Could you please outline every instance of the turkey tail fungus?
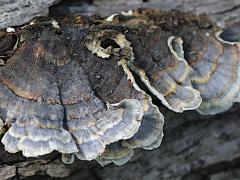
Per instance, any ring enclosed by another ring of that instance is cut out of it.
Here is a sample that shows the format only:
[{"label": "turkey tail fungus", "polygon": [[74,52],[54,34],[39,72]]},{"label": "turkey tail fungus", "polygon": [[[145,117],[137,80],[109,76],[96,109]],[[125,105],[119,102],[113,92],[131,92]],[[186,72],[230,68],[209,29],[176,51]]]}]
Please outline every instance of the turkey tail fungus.
[{"label": "turkey tail fungus", "polygon": [[202,114],[215,114],[225,111],[231,107],[233,103],[240,101],[240,49],[239,42],[231,40],[221,35],[223,30],[203,15],[197,16],[190,13],[175,11],[164,12],[152,9],[138,9],[112,15],[105,18],[95,17],[68,17],[52,19],[48,17],[38,18],[23,26],[0,31],[0,110],[1,130],[4,134],[2,140],[6,151],[13,153],[20,151],[27,157],[36,157],[56,151],[62,153],[62,161],[68,164],[73,163],[75,157],[82,160],[95,160],[102,165],[110,163],[121,165],[127,162],[133,155],[134,149],[139,148],[151,150],[160,146],[163,136],[163,129],[164,119],[157,105],[153,103],[152,98],[157,98],[170,110],[180,113],[187,110],[196,110]]}]

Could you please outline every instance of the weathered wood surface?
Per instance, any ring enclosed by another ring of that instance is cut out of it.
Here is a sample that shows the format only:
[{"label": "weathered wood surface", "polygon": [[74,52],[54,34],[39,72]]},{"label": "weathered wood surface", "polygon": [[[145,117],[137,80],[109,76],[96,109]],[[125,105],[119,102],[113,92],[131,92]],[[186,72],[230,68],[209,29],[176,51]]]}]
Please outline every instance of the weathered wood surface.
[{"label": "weathered wood surface", "polygon": [[33,17],[41,15],[47,15],[48,11],[48,7],[53,5],[55,3],[59,2],[59,0],[48,0],[50,1],[42,0],[35,1],[31,0],[0,0],[0,28],[19,25],[31,20]]},{"label": "weathered wood surface", "polygon": [[[78,161],[71,165],[65,165],[60,162],[59,158],[59,154],[53,154],[38,159],[32,158],[27,160],[19,154],[10,154],[5,152],[1,145],[0,156],[0,179],[34,179],[42,178],[47,179],[51,177],[65,177],[65,179],[76,179],[80,180],[89,179],[121,179],[125,180],[132,179],[154,179],[170,179],[174,180],[183,179],[190,180],[194,179],[205,180],[205,179],[218,180],[240,179],[240,106],[236,105],[231,110],[225,113],[214,116],[202,116],[195,112],[188,112],[181,114],[175,114],[167,112],[165,123],[165,133],[164,140],[160,148],[152,151],[136,151],[134,159],[125,165],[119,167],[112,165],[102,168],[95,162]],[[166,1],[162,0],[149,0],[149,2],[143,2],[139,0],[121,0],[117,1],[97,0],[90,3],[68,2],[64,2],[59,6],[52,7],[50,12],[54,15],[61,12],[63,14],[92,14],[96,12],[102,15],[107,15],[122,10],[145,6],[152,7],[159,7],[162,9],[170,9],[175,8],[183,10],[189,10],[198,13],[205,13],[211,16],[215,20],[222,24],[230,25],[235,24],[239,25],[240,20],[239,16],[240,12],[240,0],[227,1],[223,0],[203,0],[199,1],[187,0],[170,0]],[[21,1],[6,1],[0,0],[0,26],[9,26],[16,25],[27,20],[21,17],[26,16],[30,19],[36,15],[44,15],[48,11],[47,7],[53,4],[48,1],[41,1],[41,8],[24,15],[28,9],[19,10],[19,19],[15,21],[9,19],[8,22],[16,24],[7,24],[7,21],[2,21],[3,14],[8,12],[8,17],[16,18],[15,14],[9,3],[17,3]],[[61,8],[65,8],[64,12]]]},{"label": "weathered wood surface", "polygon": [[[112,0],[113,1],[101,0],[85,0],[80,2],[75,0],[69,2],[63,3],[57,9],[59,13],[85,14],[89,15],[96,14],[96,13],[104,16],[128,9],[132,9],[142,7],[149,7],[158,8],[166,10],[172,9],[176,9],[184,11],[191,11],[197,14],[203,13],[207,14],[222,25],[228,25],[240,21],[239,17],[240,11],[240,1],[238,0],[227,1],[221,0],[161,0],[120,0],[116,1]],[[66,4],[70,7],[66,9]],[[54,10],[56,11],[56,7]]]},{"label": "weathered wood surface", "polygon": [[[80,1],[76,0],[69,1],[64,1],[56,7],[50,9],[53,14],[85,14],[90,15],[98,13],[104,16],[123,10],[136,8],[141,7],[153,7],[160,8],[166,10],[173,9],[177,9],[185,11],[191,11],[198,14],[201,13],[206,13],[221,24],[223,25],[228,24],[226,25],[232,24],[239,21],[240,7],[240,1],[238,0],[227,1],[221,0],[199,0],[195,1],[191,0],[166,0],[127,0],[110,1],[104,0],[84,0]],[[48,7],[58,3],[61,0],[52,0],[48,1],[44,0],[36,1],[30,0],[26,1],[22,0],[0,0],[0,27],[5,27],[19,25],[24,23],[36,16],[42,16],[48,14]]]}]

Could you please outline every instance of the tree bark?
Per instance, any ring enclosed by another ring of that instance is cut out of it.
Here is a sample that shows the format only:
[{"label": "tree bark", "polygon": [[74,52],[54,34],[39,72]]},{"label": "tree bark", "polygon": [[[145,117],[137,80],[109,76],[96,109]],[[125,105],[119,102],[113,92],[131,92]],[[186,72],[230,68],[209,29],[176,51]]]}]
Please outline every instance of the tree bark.
[{"label": "tree bark", "polygon": [[0,28],[2,28],[12,26],[20,25],[31,20],[33,18],[37,16],[40,16],[47,15],[48,11],[48,7],[60,1],[61,0],[47,0],[49,1],[44,0],[40,0],[36,1],[32,0],[24,1],[26,0],[10,0],[12,1],[6,0],[0,0]]},{"label": "tree bark", "polygon": [[[176,180],[204,180],[208,179],[213,180],[219,180],[240,179],[240,105],[236,104],[232,109],[227,112],[214,116],[203,116],[194,111],[178,114],[168,111],[164,108],[160,108],[165,117],[164,135],[164,139],[160,148],[151,151],[137,150],[132,160],[123,166],[109,165],[103,168],[94,161],[90,162],[76,160],[74,164],[70,165],[61,164],[60,154],[55,153],[39,158],[24,158],[21,153],[13,154],[7,153],[1,144],[0,151],[0,179],[49,179],[52,177],[72,180],[76,179],[81,180],[89,179],[97,180],[102,179],[106,180],[119,179],[126,180],[131,179],[142,180],[153,180],[157,179]],[[166,10],[173,9],[173,8],[185,11],[192,11],[196,13],[206,13],[214,20],[222,25],[231,26],[237,30],[240,26],[240,0],[227,1],[223,0],[200,0],[196,1],[190,0],[147,0],[127,0],[111,1],[107,0],[83,1],[79,2],[75,0],[70,2],[66,0],[50,8],[50,15],[84,14],[90,15],[96,13],[105,16],[119,11],[141,7],[157,7]],[[18,25],[27,21],[37,15],[45,15],[48,11],[47,7],[51,6],[53,1],[41,0],[41,6],[33,11],[26,13],[26,9],[11,9],[9,3],[15,3],[18,1],[10,1],[6,4],[4,0],[0,0],[0,21],[4,13],[10,20],[0,22],[0,27],[4,27]],[[10,19],[15,17],[17,11],[20,18],[16,21]],[[25,8],[32,8],[30,0],[30,6]]]}]

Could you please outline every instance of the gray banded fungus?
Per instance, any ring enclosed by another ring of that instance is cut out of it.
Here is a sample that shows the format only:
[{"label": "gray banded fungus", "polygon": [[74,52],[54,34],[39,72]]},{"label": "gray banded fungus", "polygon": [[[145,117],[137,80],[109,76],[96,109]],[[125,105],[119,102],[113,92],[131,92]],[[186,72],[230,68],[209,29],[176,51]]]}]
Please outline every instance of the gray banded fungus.
[{"label": "gray banded fungus", "polygon": [[111,23],[114,24],[122,24],[132,30],[127,31],[126,36],[132,44],[135,59],[129,62],[129,67],[138,74],[149,90],[161,100],[163,104],[173,111],[180,112],[191,109],[195,109],[202,114],[215,114],[225,111],[231,107],[234,102],[239,102],[239,89],[240,84],[239,80],[240,56],[239,33],[227,31],[222,33],[223,29],[212,22],[204,15],[196,16],[190,13],[175,11],[164,12],[156,9],[137,9],[132,12],[132,18],[115,17]]},{"label": "gray banded fungus", "polygon": [[[25,157],[35,157],[48,154],[55,150],[63,154],[63,161],[69,164],[74,161],[74,155],[83,160],[92,160],[111,155],[111,148],[105,152],[106,146],[112,147],[111,144],[120,141],[131,140],[137,134],[143,121],[147,121],[150,117],[156,125],[157,132],[152,129],[153,134],[141,132],[144,141],[141,146],[159,146],[162,139],[163,118],[156,106],[152,104],[151,97],[139,88],[125,62],[134,57],[130,44],[122,33],[114,30],[103,30],[97,31],[80,28],[72,24],[61,25],[61,33],[50,25],[43,29],[37,26],[37,21],[32,25],[28,25],[23,28],[17,28],[15,33],[21,36],[22,40],[17,49],[6,61],[5,65],[0,67],[0,114],[4,124],[10,127],[2,138],[2,142],[8,152],[14,153],[21,151]],[[110,161],[119,164],[129,159],[124,156],[120,158],[117,153]],[[135,147],[127,148],[132,152]],[[102,47],[101,52],[95,49]],[[1,41],[2,47],[6,41]]]},{"label": "gray banded fungus", "polygon": [[112,162],[118,165],[126,163],[133,155],[134,149],[139,148],[150,150],[160,146],[163,136],[163,129],[164,119],[157,106],[152,103],[151,95],[155,95],[168,109],[177,112],[196,109],[203,114],[214,114],[229,109],[235,101],[240,101],[239,91],[240,87],[240,49],[239,42],[231,41],[227,38],[221,37],[222,29],[218,27],[205,16],[195,16],[190,13],[184,13],[176,11],[165,12],[151,9],[138,9],[124,13],[116,14],[107,18],[78,16],[53,19],[46,17],[39,18],[21,27],[16,27],[14,31],[0,30],[0,120],[1,133],[5,133],[1,141],[8,152],[13,153],[20,151],[27,157],[35,157],[57,151],[61,153],[63,162],[70,164],[74,162],[75,157],[84,160],[95,160],[104,165]]}]

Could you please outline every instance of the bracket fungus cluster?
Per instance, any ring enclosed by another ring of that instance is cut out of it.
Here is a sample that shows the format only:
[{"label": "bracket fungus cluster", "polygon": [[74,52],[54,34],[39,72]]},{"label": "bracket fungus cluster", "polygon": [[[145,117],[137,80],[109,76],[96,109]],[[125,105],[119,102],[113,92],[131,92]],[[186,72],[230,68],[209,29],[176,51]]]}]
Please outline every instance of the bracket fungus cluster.
[{"label": "bracket fungus cluster", "polygon": [[[184,13],[176,11],[165,12],[151,9],[139,9],[132,11],[124,12],[105,18],[95,17],[73,17],[52,19],[42,17],[31,22],[10,32],[0,30],[0,112],[1,126],[4,131],[2,142],[8,152],[13,153],[20,151],[27,157],[35,157],[48,154],[55,150],[63,154],[61,159],[66,163],[72,163],[75,157],[84,160],[95,160],[104,165],[112,162],[119,165],[126,163],[133,155],[133,149],[140,148],[151,150],[160,146],[163,135],[163,117],[157,106],[152,101],[151,95],[155,95],[168,109],[177,112],[195,109],[203,114],[215,114],[229,109],[234,102],[240,100],[239,90],[240,86],[240,47],[238,41],[229,41],[221,36],[222,29],[218,27],[205,16],[195,16],[190,13]],[[142,87],[143,83],[148,90],[147,93]]]}]

